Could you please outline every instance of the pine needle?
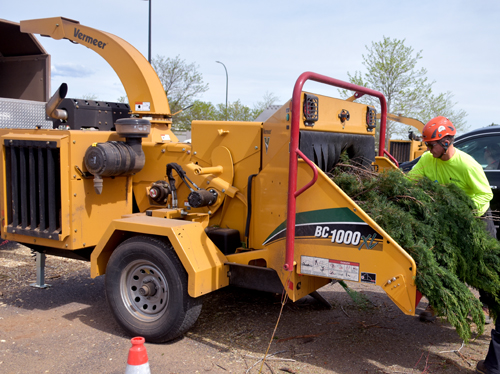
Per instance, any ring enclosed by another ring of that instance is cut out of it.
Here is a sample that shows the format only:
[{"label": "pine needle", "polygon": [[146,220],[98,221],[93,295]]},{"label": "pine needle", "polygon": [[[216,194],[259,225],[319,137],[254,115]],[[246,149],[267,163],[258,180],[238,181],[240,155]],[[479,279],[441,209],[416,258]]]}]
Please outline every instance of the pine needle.
[{"label": "pine needle", "polygon": [[338,283],[340,284],[351,298],[359,307],[363,309],[367,308],[370,304],[370,302],[368,298],[363,294],[356,291],[350,288],[344,281],[340,280]]}]

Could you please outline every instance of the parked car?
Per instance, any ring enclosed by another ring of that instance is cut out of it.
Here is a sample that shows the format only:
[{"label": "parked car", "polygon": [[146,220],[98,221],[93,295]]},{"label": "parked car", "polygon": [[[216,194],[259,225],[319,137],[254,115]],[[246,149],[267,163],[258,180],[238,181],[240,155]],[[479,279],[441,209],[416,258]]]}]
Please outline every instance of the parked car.
[{"label": "parked car", "polygon": [[[487,159],[488,154],[485,152],[489,149],[500,149],[500,126],[496,125],[473,130],[455,138],[454,146],[472,156],[482,166],[489,181],[494,196],[490,204],[493,212],[494,216],[500,216],[500,155],[493,163]],[[418,160],[418,158],[412,161],[400,164],[400,168],[404,171],[409,171]],[[500,241],[500,232],[497,221],[497,237]]]}]

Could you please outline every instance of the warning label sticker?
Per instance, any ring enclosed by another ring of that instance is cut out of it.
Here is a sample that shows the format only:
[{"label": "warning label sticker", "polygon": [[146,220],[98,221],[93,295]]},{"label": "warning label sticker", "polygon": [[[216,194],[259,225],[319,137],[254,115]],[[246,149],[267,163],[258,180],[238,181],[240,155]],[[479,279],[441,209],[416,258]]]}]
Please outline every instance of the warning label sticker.
[{"label": "warning label sticker", "polygon": [[359,263],[350,262],[316,257],[305,256],[301,256],[301,273],[305,274],[353,281],[359,282]]},{"label": "warning label sticker", "polygon": [[376,284],[376,274],[374,273],[361,272],[361,282]]},{"label": "warning label sticker", "polygon": [[135,105],[135,111],[150,111],[150,102],[136,102]]}]

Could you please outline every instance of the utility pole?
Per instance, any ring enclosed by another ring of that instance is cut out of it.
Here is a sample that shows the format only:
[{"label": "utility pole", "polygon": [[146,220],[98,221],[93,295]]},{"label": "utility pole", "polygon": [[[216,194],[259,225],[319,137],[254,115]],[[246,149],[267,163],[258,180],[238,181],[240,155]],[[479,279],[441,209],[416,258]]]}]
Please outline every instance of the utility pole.
[{"label": "utility pole", "polygon": [[226,74],[226,120],[228,120],[228,75],[226,66],[221,62],[220,61],[216,61],[216,63],[218,63],[222,64],[225,70]]},{"label": "utility pole", "polygon": [[151,19],[152,13],[152,0],[143,0],[149,2],[149,23],[148,42],[148,62],[151,63]]}]

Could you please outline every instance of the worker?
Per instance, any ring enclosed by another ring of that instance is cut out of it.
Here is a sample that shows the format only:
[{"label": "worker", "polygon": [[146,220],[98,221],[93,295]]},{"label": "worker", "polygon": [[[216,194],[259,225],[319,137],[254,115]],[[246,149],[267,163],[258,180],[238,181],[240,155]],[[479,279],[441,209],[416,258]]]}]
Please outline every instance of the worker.
[{"label": "worker", "polygon": [[485,147],[484,152],[484,157],[487,163],[485,170],[498,170],[499,165],[500,161],[500,147],[497,143],[493,143]]},{"label": "worker", "polygon": [[[473,157],[458,149],[454,148],[453,142],[456,131],[454,126],[450,120],[443,116],[439,116],[427,122],[422,132],[422,137],[428,151],[423,154],[417,163],[408,174],[411,177],[415,177],[424,176],[441,184],[446,184],[453,183],[462,189],[473,201],[476,207],[475,215],[480,216],[491,217],[490,201],[493,197],[492,191],[486,176],[481,166]],[[492,219],[486,219],[487,226],[487,230],[492,236],[496,238],[496,229]]]},{"label": "worker", "polygon": [[[408,174],[411,177],[424,176],[441,184],[453,183],[462,189],[473,201],[476,207],[476,216],[484,216],[486,220],[486,228],[490,235],[496,238],[496,231],[489,207],[493,194],[488,181],[480,164],[471,156],[453,146],[454,137],[456,133],[455,127],[450,120],[442,116],[438,116],[427,123],[424,127],[422,137],[428,151],[422,155],[420,159]],[[498,318],[494,330],[492,330],[492,339],[486,360],[477,363],[477,373],[500,374],[500,322]],[[430,321],[435,319],[435,313],[430,305],[420,316],[421,321]]]}]

